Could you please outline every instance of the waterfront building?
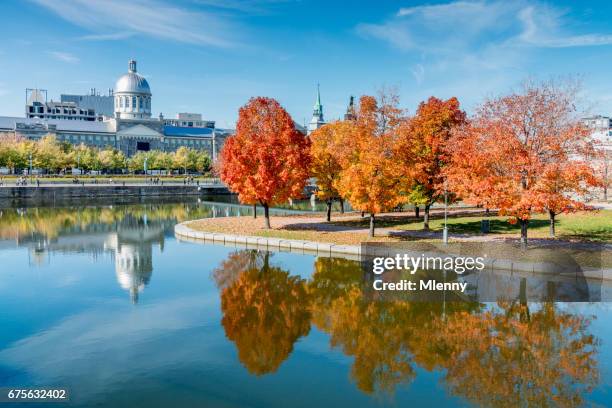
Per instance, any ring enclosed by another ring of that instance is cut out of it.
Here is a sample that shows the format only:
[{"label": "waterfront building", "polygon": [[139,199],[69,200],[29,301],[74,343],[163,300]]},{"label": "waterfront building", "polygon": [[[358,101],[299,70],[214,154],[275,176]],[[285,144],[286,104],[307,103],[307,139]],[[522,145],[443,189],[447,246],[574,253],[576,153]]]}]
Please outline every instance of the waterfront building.
[{"label": "waterfront building", "polygon": [[107,118],[113,117],[114,113],[114,106],[113,89],[108,88],[107,95],[102,95],[93,87],[88,95],[65,94],[61,94],[60,99],[61,102],[71,102],[81,109],[90,110],[94,111],[98,120],[102,120],[106,117]]},{"label": "waterfront building", "polygon": [[73,102],[67,101],[58,102],[53,100],[47,101],[47,91],[43,89],[26,89],[26,94],[25,117],[31,119],[56,119],[69,120],[92,121],[96,120],[96,112],[92,109],[84,109]]},{"label": "waterfront building", "polygon": [[208,120],[203,120],[201,114],[193,113],[178,113],[176,118],[168,119],[165,120],[165,124],[169,126],[184,127],[209,128],[215,128],[215,122]]},{"label": "waterfront building", "polygon": [[596,115],[591,117],[583,118],[583,123],[592,131],[591,135],[593,140],[596,144],[596,148],[601,151],[601,159],[596,163],[596,167],[600,168],[604,184],[602,190],[604,201],[608,201],[609,189],[611,181],[612,165],[612,118],[600,115]]},{"label": "waterfront building", "polygon": [[165,119],[161,113],[158,117],[152,117],[152,93],[148,81],[138,73],[136,60],[130,60],[128,64],[128,72],[118,79],[113,90],[108,91],[113,103],[112,117],[105,116],[108,107],[102,106],[98,112],[94,105],[107,103],[105,97],[99,96],[79,99],[69,95],[64,95],[64,102],[47,102],[46,90],[27,90],[26,116],[22,118],[16,117],[0,117],[0,134],[37,140],[49,135],[55,136],[58,141],[63,141],[78,145],[82,143],[99,148],[112,147],[119,149],[129,157],[140,151],[158,150],[167,151],[174,151],[182,146],[207,151],[214,161],[225,140],[233,131],[228,129],[217,129],[213,121],[202,120],[201,114],[181,113],[174,119]]},{"label": "waterfront building", "polygon": [[321,104],[320,89],[319,85],[317,83],[317,98],[315,104],[313,108],[313,114],[311,120],[308,125],[308,134],[317,129],[321,127],[326,123],[324,119],[323,110],[323,105]]},{"label": "waterfront building", "polygon": [[595,116],[584,118],[583,122],[588,128],[592,130],[592,136],[593,140],[597,143],[598,147],[607,150],[612,150],[612,120],[609,116],[595,115]]}]

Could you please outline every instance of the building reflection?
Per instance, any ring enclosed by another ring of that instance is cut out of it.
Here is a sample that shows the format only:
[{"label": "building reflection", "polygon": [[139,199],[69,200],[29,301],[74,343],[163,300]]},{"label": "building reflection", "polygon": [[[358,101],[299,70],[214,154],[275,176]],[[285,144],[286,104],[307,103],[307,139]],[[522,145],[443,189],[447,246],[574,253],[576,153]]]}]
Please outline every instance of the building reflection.
[{"label": "building reflection", "polygon": [[[0,225],[6,225],[5,233],[13,228],[11,239],[0,239],[0,246],[9,248],[14,246],[28,248],[28,258],[32,266],[43,266],[49,263],[51,259],[50,254],[57,253],[89,254],[94,262],[107,262],[109,255],[114,266],[116,278],[119,286],[128,293],[131,301],[137,303],[140,295],[150,281],[153,273],[153,249],[156,247],[163,251],[166,234],[171,233],[176,221],[176,211],[164,211],[160,214],[159,208],[143,207],[135,211],[110,206],[104,209],[85,209],[76,213],[56,211],[47,215],[44,210],[36,211],[16,210],[14,214],[18,220],[24,220],[24,224],[17,224],[7,216],[7,209],[0,220]],[[180,213],[191,211],[182,207]],[[42,224],[47,228],[39,228]]]},{"label": "building reflection", "polygon": [[107,262],[109,254],[113,262],[117,281],[120,287],[128,293],[132,302],[137,303],[140,295],[151,280],[154,268],[153,253],[155,247],[163,251],[166,235],[173,235],[173,227],[178,222],[197,218],[252,215],[252,207],[239,205],[229,202],[208,202],[194,197],[192,202],[125,205],[110,205],[91,207],[41,207],[0,209],[0,250],[18,247],[28,248],[28,258],[31,266],[44,266],[51,261],[51,254],[55,252],[60,253],[89,254],[94,262]]}]

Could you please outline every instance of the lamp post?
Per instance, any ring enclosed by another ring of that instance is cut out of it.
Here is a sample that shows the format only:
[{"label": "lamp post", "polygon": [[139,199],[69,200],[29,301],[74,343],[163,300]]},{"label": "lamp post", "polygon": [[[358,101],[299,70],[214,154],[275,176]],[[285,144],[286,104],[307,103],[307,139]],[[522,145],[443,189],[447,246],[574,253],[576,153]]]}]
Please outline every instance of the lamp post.
[{"label": "lamp post", "polygon": [[447,216],[448,198],[447,185],[445,180],[444,187],[444,219],[443,238],[443,242],[444,244],[448,244],[448,237]]},{"label": "lamp post", "polygon": [[148,162],[148,158],[146,157],[145,156],[144,161],[143,167],[145,175],[146,177],[147,172]]},{"label": "lamp post", "polygon": [[30,182],[32,178],[32,152],[29,152],[29,170]]}]

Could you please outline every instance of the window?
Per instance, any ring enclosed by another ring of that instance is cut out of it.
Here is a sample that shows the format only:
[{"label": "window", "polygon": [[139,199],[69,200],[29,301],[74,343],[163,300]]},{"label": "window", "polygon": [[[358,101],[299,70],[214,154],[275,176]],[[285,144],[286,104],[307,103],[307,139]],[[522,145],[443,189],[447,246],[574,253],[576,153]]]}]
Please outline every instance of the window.
[{"label": "window", "polygon": [[136,102],[136,98],[134,95],[132,98],[132,109],[135,110],[137,106]]},{"label": "window", "polygon": [[143,108],[143,101],[142,97],[139,97],[138,99],[139,105],[139,109],[142,110]]}]

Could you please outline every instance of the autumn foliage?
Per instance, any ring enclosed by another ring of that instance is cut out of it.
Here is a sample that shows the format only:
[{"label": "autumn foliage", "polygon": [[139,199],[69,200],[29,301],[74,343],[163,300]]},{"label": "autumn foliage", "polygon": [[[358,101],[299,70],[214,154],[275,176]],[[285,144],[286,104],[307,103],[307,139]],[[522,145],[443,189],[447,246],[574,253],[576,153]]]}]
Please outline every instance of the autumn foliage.
[{"label": "autumn foliage", "polygon": [[356,120],[350,121],[341,130],[340,138],[342,142],[343,149],[338,156],[342,167],[341,174],[336,186],[341,195],[347,199],[355,210],[370,213],[370,236],[374,236],[374,218],[376,214],[390,210],[400,203],[400,177],[397,167],[397,162],[393,154],[393,144],[396,137],[396,133],[401,123],[401,112],[397,107],[397,98],[392,95],[381,94],[378,100],[370,96],[361,96],[356,115]]},{"label": "autumn foliage", "polygon": [[311,176],[316,179],[317,187],[317,197],[327,205],[326,220],[330,221],[333,200],[342,198],[337,188],[341,175],[342,168],[341,163],[341,158],[345,155],[348,148],[345,143],[350,137],[352,133],[352,123],[345,121],[338,121],[327,124],[312,132],[309,136],[311,143]]},{"label": "autumn foliage", "polygon": [[415,116],[404,122],[400,132],[401,136],[397,144],[397,160],[403,164],[403,173],[409,200],[425,206],[424,221],[424,229],[429,229],[429,212],[431,205],[443,197],[445,191],[443,169],[445,165],[445,153],[452,130],[466,123],[466,114],[460,108],[459,101],[454,97],[445,101],[431,96],[427,101],[420,104]]},{"label": "autumn foliage", "polygon": [[[269,265],[269,253],[263,253],[263,263],[260,267],[253,263],[254,254],[249,251],[239,251],[232,259],[232,266],[242,264],[244,267],[230,285],[223,289],[221,295],[221,307],[223,314],[222,324],[228,338],[236,344],[239,359],[250,372],[256,375],[260,375],[276,371],[293,350],[293,345],[299,338],[308,334],[310,329],[310,313],[308,309],[308,296],[306,290],[305,281],[296,276],[290,276],[288,271]],[[233,269],[231,275],[238,270]]]},{"label": "autumn foliage", "polygon": [[589,132],[575,116],[575,89],[569,86],[558,86],[550,83],[538,85],[527,84],[521,92],[487,101],[479,109],[469,124],[457,131],[448,143],[449,164],[444,170],[450,186],[464,201],[492,208],[498,208],[501,215],[508,215],[521,224],[521,240],[526,243],[528,222],[533,213],[548,211],[551,217],[551,233],[554,233],[554,216],[560,213],[585,208],[583,202],[589,187],[599,184],[590,162],[594,151],[589,139]]},{"label": "autumn foliage", "polygon": [[296,130],[293,120],[277,101],[270,98],[258,97],[252,99],[240,109],[235,135],[227,139],[220,155],[220,175],[231,191],[237,193],[240,201],[246,204],[260,204],[264,207],[266,228],[270,228],[268,208],[272,205],[285,202],[290,198],[300,197],[308,177],[310,167],[309,140]]}]

